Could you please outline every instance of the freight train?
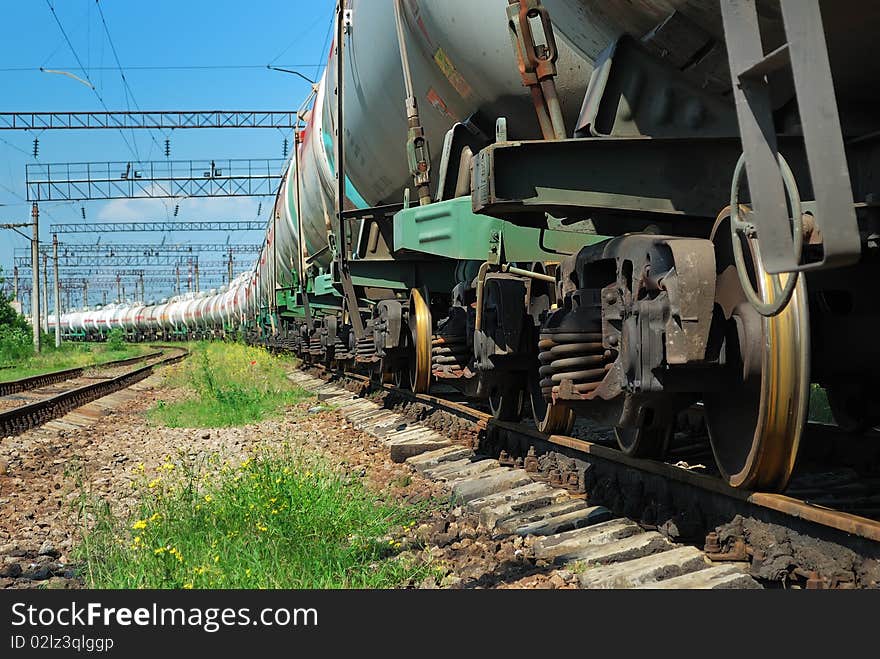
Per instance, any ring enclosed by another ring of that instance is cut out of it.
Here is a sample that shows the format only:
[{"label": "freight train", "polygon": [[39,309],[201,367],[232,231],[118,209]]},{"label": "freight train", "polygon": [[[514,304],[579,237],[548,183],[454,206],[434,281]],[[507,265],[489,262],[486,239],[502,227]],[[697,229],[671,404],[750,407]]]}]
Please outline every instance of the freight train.
[{"label": "freight train", "polygon": [[327,68],[305,106],[257,263],[225,291],[161,305],[68,314],[61,319],[66,332],[93,333],[117,324],[140,336],[218,336],[240,330],[253,340],[337,368],[358,369],[422,393],[441,382],[487,404],[498,419],[530,416],[544,433],[566,433],[579,415],[615,428],[620,450],[636,457],[662,457],[681,411],[700,410],[722,479],[736,489],[782,490],[791,475],[806,422],[811,382],[824,386],[837,424],[854,431],[880,422],[875,397],[880,347],[873,334],[880,325],[874,290],[880,245],[880,197],[872,183],[880,167],[878,99],[880,4],[843,0],[350,0],[339,2]]}]

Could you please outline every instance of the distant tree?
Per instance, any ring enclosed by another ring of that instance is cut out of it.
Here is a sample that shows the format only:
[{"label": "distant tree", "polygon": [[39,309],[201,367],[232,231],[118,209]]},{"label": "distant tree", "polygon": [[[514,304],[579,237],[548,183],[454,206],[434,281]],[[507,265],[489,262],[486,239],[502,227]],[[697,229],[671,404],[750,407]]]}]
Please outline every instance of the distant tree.
[{"label": "distant tree", "polygon": [[8,295],[4,292],[2,287],[5,282],[5,278],[3,275],[3,270],[0,266],[0,327],[5,328],[20,329],[25,331],[29,331],[30,327],[25,318],[15,310],[11,303],[13,300],[13,296]]}]

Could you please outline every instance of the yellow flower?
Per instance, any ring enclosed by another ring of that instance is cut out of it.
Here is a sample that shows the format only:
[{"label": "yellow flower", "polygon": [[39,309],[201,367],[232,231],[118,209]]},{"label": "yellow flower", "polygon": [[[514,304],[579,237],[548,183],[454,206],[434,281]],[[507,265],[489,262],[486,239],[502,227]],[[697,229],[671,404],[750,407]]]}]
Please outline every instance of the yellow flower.
[{"label": "yellow flower", "polygon": [[154,522],[160,519],[161,519],[161,514],[157,512],[152,515],[149,519],[150,522]]},{"label": "yellow flower", "polygon": [[137,521],[133,524],[131,528],[134,530],[141,530],[146,528],[147,526],[147,521],[142,519]]},{"label": "yellow flower", "polygon": [[136,536],[135,536],[133,540],[135,545],[139,545],[141,543],[142,539],[140,535]]},{"label": "yellow flower", "polygon": [[160,468],[165,471],[171,471],[175,468],[173,464],[169,462],[165,462]]},{"label": "yellow flower", "polygon": [[166,549],[165,547],[159,547],[153,550],[155,555],[160,555],[164,553],[165,553]]},{"label": "yellow flower", "polygon": [[215,563],[218,563],[220,558],[219,555],[215,555],[213,560],[214,560]]},{"label": "yellow flower", "polygon": [[213,500],[212,496],[208,494],[209,495],[205,495],[204,498],[205,502],[209,503]]},{"label": "yellow flower", "polygon": [[161,481],[161,477],[157,477],[148,483],[148,488],[152,489],[158,486]]},{"label": "yellow flower", "polygon": [[183,588],[186,589],[192,589],[193,587],[193,583],[190,582],[183,585]]}]

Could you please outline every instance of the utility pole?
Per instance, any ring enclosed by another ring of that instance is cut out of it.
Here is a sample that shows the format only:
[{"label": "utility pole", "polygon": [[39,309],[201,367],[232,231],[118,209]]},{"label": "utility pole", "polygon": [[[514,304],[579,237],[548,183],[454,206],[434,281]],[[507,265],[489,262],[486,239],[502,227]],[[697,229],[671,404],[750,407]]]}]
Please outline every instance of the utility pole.
[{"label": "utility pole", "polygon": [[198,261],[195,261],[194,266],[194,288],[197,293],[200,289],[199,282],[199,270]]},{"label": "utility pole", "polygon": [[66,286],[65,291],[66,304],[65,308],[70,309],[71,307],[71,299],[70,288]]},{"label": "utility pole", "polygon": [[180,267],[179,264],[176,268],[176,295],[179,296],[181,292],[180,277]]},{"label": "utility pole", "polygon": [[41,353],[40,315],[39,304],[40,299],[39,260],[39,210],[38,205],[35,201],[32,206],[32,225],[33,231],[31,243],[31,256],[32,278],[31,301],[31,309],[33,333],[33,345],[36,353]]},{"label": "utility pole", "polygon": [[48,319],[48,254],[44,252],[42,265],[43,271],[42,300],[42,318],[45,323],[45,331],[48,335],[49,330]]},{"label": "utility pole", "polygon": [[83,283],[83,307],[89,307],[88,294],[88,280],[84,278]]},{"label": "utility pole", "polygon": [[60,348],[61,340],[61,333],[60,318],[61,314],[59,270],[58,251],[58,243],[57,234],[53,234],[53,273],[54,295],[55,319],[55,346]]},{"label": "utility pole", "polygon": [[146,303],[144,284],[144,276],[142,271],[138,276],[138,280],[140,285],[140,290],[141,302]]},{"label": "utility pole", "polygon": [[233,278],[233,253],[231,247],[228,253],[227,270],[228,268],[227,277],[227,282],[230,286]]},{"label": "utility pole", "polygon": [[102,306],[106,306],[107,302],[107,293],[106,289],[102,291]]},{"label": "utility pole", "polygon": [[117,286],[117,303],[121,303],[122,301],[122,290],[121,279],[120,275],[117,274],[116,280]]},{"label": "utility pole", "polygon": [[19,277],[18,266],[13,266],[13,299],[20,304],[19,295]]}]

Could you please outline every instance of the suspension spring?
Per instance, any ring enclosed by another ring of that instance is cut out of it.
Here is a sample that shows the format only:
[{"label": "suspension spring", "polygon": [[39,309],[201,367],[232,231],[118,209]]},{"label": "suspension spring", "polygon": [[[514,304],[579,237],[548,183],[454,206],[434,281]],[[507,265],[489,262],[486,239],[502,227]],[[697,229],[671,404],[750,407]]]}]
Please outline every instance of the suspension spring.
[{"label": "suspension spring", "polygon": [[540,386],[545,399],[551,400],[553,394],[558,393],[560,384],[565,380],[571,380],[574,391],[583,396],[595,390],[610,369],[615,357],[615,353],[603,346],[601,333],[585,332],[566,332],[562,333],[541,333],[539,344],[539,373],[541,377]]},{"label": "suspension spring", "polygon": [[460,377],[470,362],[471,356],[471,351],[467,345],[466,335],[435,335],[432,339],[432,370],[444,374]]}]

